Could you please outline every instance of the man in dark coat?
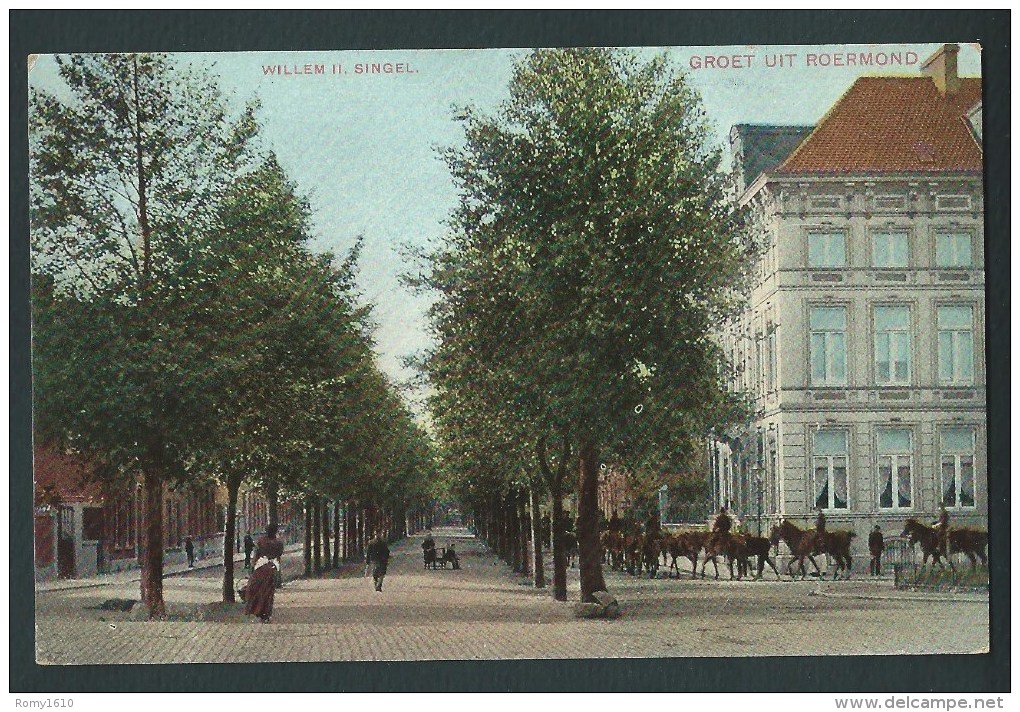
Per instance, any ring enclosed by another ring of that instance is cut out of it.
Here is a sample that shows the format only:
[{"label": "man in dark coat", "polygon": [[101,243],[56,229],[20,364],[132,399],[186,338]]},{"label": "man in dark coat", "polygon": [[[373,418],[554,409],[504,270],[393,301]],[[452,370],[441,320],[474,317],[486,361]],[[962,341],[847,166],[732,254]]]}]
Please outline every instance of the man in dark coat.
[{"label": "man in dark coat", "polygon": [[251,559],[255,544],[250,533],[246,533],[244,540],[245,564],[244,562],[245,569],[251,569]]},{"label": "man in dark coat", "polygon": [[380,592],[382,591],[383,579],[386,573],[390,551],[381,533],[368,545],[366,553],[366,564],[374,563],[373,574],[373,578],[375,590]]},{"label": "man in dark coat", "polygon": [[185,540],[185,544],[184,546],[188,561],[189,568],[193,568],[195,559],[195,551],[193,542],[191,538],[187,537]]},{"label": "man in dark coat", "polygon": [[868,543],[869,549],[871,556],[870,573],[875,576],[881,575],[881,558],[884,548],[884,538],[881,529],[879,525],[875,525],[869,536]]}]

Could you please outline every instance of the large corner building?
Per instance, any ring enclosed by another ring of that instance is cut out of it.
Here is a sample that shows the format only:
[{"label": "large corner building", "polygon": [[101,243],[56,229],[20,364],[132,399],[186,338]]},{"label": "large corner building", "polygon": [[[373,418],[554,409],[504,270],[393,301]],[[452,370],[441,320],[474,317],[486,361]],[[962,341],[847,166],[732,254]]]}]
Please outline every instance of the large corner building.
[{"label": "large corner building", "polygon": [[945,45],[927,61],[917,76],[859,78],[814,127],[735,125],[730,137],[741,191],[739,201],[750,208],[763,248],[749,308],[722,336],[733,364],[732,387],[752,394],[757,413],[746,428],[722,435],[709,446],[715,505],[729,504],[753,529],[758,518],[763,530],[783,516],[808,526],[818,505],[824,509],[831,527],[855,529],[857,554],[866,550],[867,531],[877,522],[887,534],[899,533],[907,516],[932,520],[943,501],[957,524],[987,525],[984,260],[981,126],[981,79],[957,76],[957,45]]}]

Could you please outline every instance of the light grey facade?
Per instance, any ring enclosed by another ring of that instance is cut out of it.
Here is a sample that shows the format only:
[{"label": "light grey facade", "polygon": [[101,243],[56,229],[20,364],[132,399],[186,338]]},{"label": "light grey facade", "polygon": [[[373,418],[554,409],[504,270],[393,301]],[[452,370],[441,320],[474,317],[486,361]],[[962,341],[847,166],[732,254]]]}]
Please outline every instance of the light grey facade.
[{"label": "light grey facade", "polygon": [[763,531],[783,516],[811,527],[816,506],[822,506],[831,527],[856,531],[855,554],[865,556],[868,530],[879,523],[886,535],[899,534],[907,517],[933,521],[941,501],[947,504],[954,524],[987,525],[986,415],[983,200],[981,175],[973,171],[891,171],[801,174],[768,169],[745,188],[739,200],[752,210],[763,246],[750,303],[742,317],[723,331],[722,342],[734,366],[731,387],[751,395],[757,414],[745,428],[709,444],[715,505],[730,504],[754,529],[760,511]]}]

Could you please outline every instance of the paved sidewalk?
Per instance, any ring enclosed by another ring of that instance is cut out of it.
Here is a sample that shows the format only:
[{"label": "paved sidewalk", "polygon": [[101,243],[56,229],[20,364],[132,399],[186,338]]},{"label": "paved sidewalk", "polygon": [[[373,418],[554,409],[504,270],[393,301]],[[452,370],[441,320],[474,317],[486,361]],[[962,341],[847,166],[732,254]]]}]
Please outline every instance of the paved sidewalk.
[{"label": "paved sidewalk", "polygon": [[[126,584],[141,582],[141,568],[132,568],[117,572],[97,575],[93,577],[69,579],[55,579],[35,582],[35,592],[47,592],[107,586],[122,586]],[[185,563],[164,566],[164,579],[176,576],[184,576],[208,569],[222,568],[224,560],[213,558],[196,559],[194,567],[190,567]],[[244,554],[235,555],[235,573],[244,571]],[[285,548],[285,555],[302,550],[302,544],[294,544]]]},{"label": "paved sidewalk", "polygon": [[[574,619],[572,604],[553,601],[549,589],[535,590],[525,578],[512,573],[463,530],[436,530],[440,547],[455,539],[463,569],[423,570],[419,537],[396,544],[383,592],[375,592],[361,564],[323,578],[293,580],[277,593],[273,622],[263,626],[228,606],[221,620],[145,622],[89,608],[118,589],[54,592],[38,598],[37,657],[41,664],[216,662],[555,658],[964,653],[988,650],[988,602],[920,601],[897,598],[889,582],[853,581],[848,591],[890,595],[891,601],[817,595],[820,588],[839,587],[835,582],[746,581],[637,578],[607,570],[607,586],[621,601],[624,615],[616,621]],[[220,581],[212,573],[169,580],[164,591],[168,603],[208,605],[218,599]],[[578,600],[577,569],[569,570],[569,598]]]}]

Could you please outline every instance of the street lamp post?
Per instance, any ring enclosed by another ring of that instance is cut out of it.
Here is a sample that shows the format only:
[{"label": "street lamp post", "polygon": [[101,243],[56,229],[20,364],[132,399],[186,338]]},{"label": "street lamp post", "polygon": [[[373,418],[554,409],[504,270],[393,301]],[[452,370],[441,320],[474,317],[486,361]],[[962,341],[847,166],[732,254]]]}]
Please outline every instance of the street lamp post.
[{"label": "street lamp post", "polygon": [[762,537],[762,527],[763,505],[762,480],[760,469],[759,470],[756,477],[757,501],[757,522],[758,536]]}]

